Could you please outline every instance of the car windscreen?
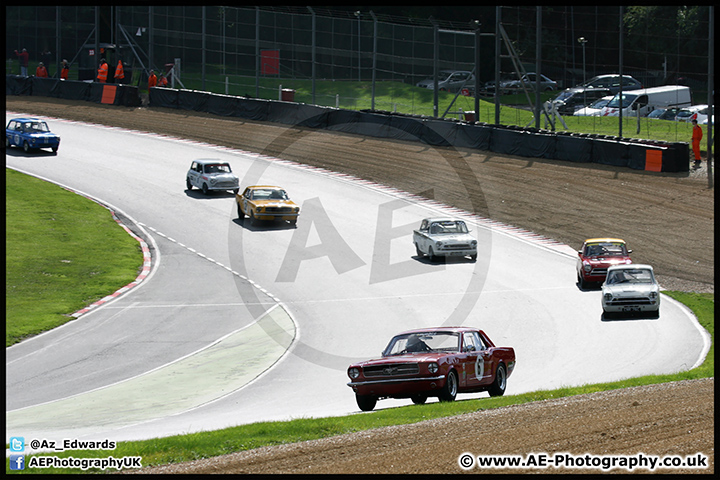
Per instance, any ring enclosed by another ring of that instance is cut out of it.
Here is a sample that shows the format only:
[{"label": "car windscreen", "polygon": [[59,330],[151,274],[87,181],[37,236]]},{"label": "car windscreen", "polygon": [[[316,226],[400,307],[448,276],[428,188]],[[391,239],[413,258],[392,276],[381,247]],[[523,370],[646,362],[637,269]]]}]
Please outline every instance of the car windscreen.
[{"label": "car windscreen", "polygon": [[648,269],[618,269],[610,272],[606,281],[607,285],[622,284],[627,283],[634,284],[641,283],[639,284],[654,283],[654,277],[652,271]]},{"label": "car windscreen", "polygon": [[205,165],[204,169],[205,173],[231,173],[230,165],[226,164],[207,164],[209,165]]},{"label": "car windscreen", "polygon": [[383,352],[383,356],[402,355],[400,354],[427,352],[455,352],[459,351],[459,334],[455,332],[449,332],[439,331],[437,332],[428,332],[404,334],[394,337]]},{"label": "car windscreen", "polygon": [[597,100],[590,105],[589,108],[598,109],[600,109],[604,107],[609,103],[610,99],[607,99],[604,98]]},{"label": "car windscreen", "polygon": [[468,229],[464,221],[439,221],[437,222],[432,222],[430,229],[430,234],[447,234],[468,233]]},{"label": "car windscreen", "polygon": [[622,103],[619,94],[618,94],[608,103],[607,108],[625,108],[632,104],[633,102],[638,96],[637,94],[622,94]]},{"label": "car windscreen", "polygon": [[255,189],[253,192],[252,199],[257,200],[287,200],[288,197],[285,191],[281,189]]},{"label": "car windscreen", "polygon": [[624,256],[627,254],[626,245],[619,243],[604,242],[602,243],[594,243],[586,245],[585,256],[591,257],[592,256]]},{"label": "car windscreen", "polygon": [[29,133],[42,132],[50,132],[49,128],[45,122],[29,122],[24,124],[24,131]]}]

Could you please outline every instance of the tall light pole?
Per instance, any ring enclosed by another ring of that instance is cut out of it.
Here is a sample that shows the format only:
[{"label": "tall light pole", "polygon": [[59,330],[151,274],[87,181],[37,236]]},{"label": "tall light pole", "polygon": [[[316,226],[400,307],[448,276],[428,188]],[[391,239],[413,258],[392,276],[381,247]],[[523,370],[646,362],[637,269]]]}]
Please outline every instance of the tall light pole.
[{"label": "tall light pole", "polygon": [[[586,67],[585,46],[586,42],[587,44],[587,39],[584,37],[579,37],[578,42],[582,45],[583,61],[583,86],[586,82]],[[586,90],[587,89],[583,88],[583,106],[587,108],[587,103]]]},{"label": "tall light pole", "polygon": [[361,48],[360,44],[361,38],[361,33],[360,29],[361,25],[361,12],[359,11],[355,11],[354,14],[357,17],[358,21],[358,77],[358,82],[361,82]]},{"label": "tall light pole", "polygon": [[586,61],[585,52],[585,44],[587,43],[587,39],[584,38],[586,37],[580,37],[579,39],[578,37],[578,42],[582,45],[583,59],[583,84],[586,83],[586,66],[585,59]]}]

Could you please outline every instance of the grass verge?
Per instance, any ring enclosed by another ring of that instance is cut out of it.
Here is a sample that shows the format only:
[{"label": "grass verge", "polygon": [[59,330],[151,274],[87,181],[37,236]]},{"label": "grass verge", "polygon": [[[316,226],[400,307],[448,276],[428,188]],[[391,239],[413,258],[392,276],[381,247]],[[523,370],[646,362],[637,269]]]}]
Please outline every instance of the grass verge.
[{"label": "grass verge", "polygon": [[71,314],[134,281],[144,261],[138,241],[128,235],[113,219],[107,209],[74,193],[58,187],[49,188],[46,182],[6,168],[6,347],[25,338],[56,327],[72,320]]}]

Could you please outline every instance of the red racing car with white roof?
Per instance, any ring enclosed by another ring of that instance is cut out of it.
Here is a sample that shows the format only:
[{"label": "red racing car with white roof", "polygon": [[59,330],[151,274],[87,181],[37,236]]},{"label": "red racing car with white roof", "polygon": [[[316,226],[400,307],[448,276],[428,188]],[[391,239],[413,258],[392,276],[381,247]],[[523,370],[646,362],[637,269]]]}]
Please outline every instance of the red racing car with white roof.
[{"label": "red racing car with white roof", "polygon": [[630,255],[633,251],[628,249],[624,240],[617,238],[592,238],[585,241],[582,248],[578,252],[577,269],[577,280],[581,289],[587,288],[589,284],[600,284],[605,281],[609,266],[618,265],[631,264],[632,262]]}]

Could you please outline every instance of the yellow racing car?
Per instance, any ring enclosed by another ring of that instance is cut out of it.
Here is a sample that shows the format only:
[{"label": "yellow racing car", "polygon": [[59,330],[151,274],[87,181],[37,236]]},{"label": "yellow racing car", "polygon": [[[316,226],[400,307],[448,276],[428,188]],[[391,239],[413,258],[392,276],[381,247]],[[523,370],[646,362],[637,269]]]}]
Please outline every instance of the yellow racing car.
[{"label": "yellow racing car", "polygon": [[252,225],[256,225],[258,220],[276,221],[275,220],[287,221],[294,225],[296,224],[300,209],[288,196],[285,190],[280,187],[274,186],[261,185],[247,187],[242,194],[236,194],[236,199],[238,210],[238,217],[242,222],[247,215]]}]

